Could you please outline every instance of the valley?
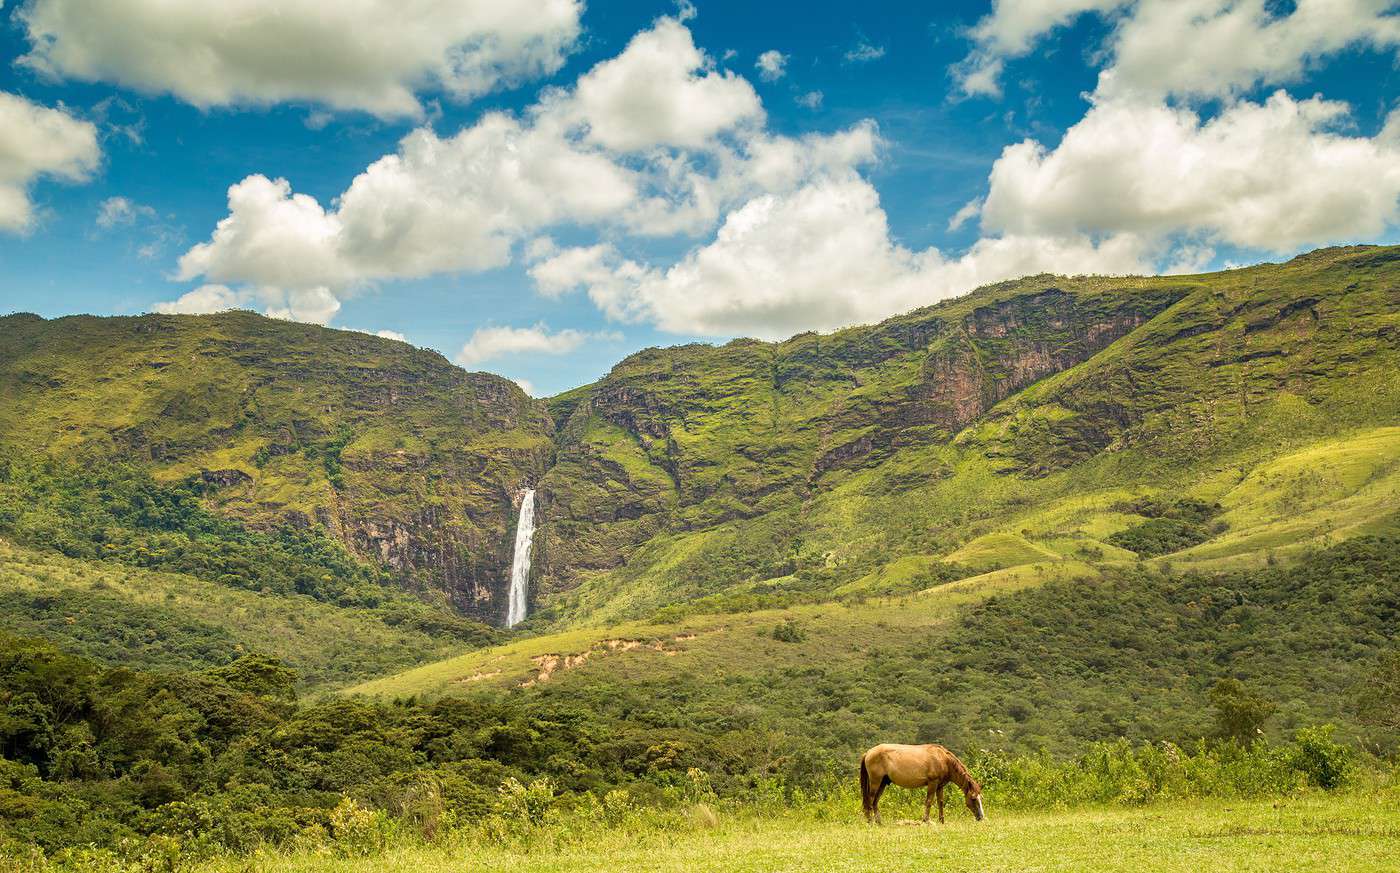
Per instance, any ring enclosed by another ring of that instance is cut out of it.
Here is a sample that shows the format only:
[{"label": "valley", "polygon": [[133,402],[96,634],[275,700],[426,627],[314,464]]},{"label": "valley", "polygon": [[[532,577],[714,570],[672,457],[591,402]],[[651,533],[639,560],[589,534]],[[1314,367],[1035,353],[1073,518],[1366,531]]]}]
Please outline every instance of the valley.
[{"label": "valley", "polygon": [[[123,318],[0,318],[0,609],[10,680],[36,699],[82,695],[11,737],[11,798],[48,798],[18,820],[23,839],[57,848],[80,821],[95,844],[153,832],[148,813],[191,791],[245,822],[218,852],[332,828],[345,801],[377,822],[414,820],[419,801],[488,823],[517,783],[572,803],[632,791],[641,808],[693,809],[685,782],[702,774],[715,800],[742,804],[776,791],[793,810],[815,791],[840,806],[848,764],[875,736],[938,741],[964,751],[1004,798],[1029,789],[1010,774],[1064,760],[1079,768],[1219,739],[1218,683],[1238,679],[1258,708],[1256,753],[1289,764],[1269,785],[1229,782],[1228,795],[1253,799],[1320,783],[1305,750],[1359,749],[1381,762],[1400,738],[1364,715],[1354,700],[1395,647],[1400,601],[1400,248],[1357,246],[1213,274],[1148,278],[1030,276],[876,324],[770,343],[748,340],[647,350],[618,363],[601,381],[540,401],[503,378],[464,371],[399,341],[233,314]],[[158,699],[155,728],[123,700]]]}]

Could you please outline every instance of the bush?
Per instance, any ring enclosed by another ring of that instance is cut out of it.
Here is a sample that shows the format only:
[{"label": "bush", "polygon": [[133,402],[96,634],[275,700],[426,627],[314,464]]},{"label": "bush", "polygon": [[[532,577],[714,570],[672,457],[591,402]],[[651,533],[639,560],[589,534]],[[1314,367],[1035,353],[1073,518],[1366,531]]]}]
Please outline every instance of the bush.
[{"label": "bush", "polygon": [[806,633],[793,619],[788,619],[773,628],[771,635],[775,640],[790,643],[798,643],[806,640]]},{"label": "bush", "polygon": [[1310,785],[1327,790],[1335,790],[1343,786],[1350,778],[1354,765],[1354,757],[1352,749],[1333,740],[1334,727],[1330,724],[1298,730],[1288,758],[1290,767],[1304,776]]}]

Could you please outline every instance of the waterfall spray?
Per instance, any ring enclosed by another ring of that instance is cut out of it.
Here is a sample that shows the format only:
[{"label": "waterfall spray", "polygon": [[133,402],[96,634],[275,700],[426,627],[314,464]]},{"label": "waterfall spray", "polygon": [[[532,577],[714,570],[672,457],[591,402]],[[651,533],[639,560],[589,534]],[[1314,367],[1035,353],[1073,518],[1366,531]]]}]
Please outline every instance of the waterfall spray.
[{"label": "waterfall spray", "polygon": [[526,617],[529,575],[531,563],[531,550],[534,531],[535,490],[526,488],[522,497],[516,533],[508,599],[506,626],[513,627]]}]

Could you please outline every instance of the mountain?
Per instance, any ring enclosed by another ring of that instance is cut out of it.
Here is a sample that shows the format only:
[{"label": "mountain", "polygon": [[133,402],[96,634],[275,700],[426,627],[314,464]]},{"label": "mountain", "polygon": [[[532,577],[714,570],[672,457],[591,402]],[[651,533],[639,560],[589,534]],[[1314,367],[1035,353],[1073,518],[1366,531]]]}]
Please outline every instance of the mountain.
[{"label": "mountain", "polygon": [[10,457],[85,464],[114,462],[136,466],[162,484],[195,483],[205,508],[258,531],[292,528],[323,533],[359,561],[382,567],[401,585],[471,616],[495,620],[505,613],[501,568],[508,566],[513,506],[522,483],[543,475],[552,454],[552,423],[544,408],[507,379],[462,371],[437,354],[391,340],[231,312],[212,316],[71,317],[47,321],[27,314],[0,318],[0,446]]},{"label": "mountain", "polygon": [[[647,350],[627,358],[596,383],[538,402],[498,376],[460,371],[437,354],[394,341],[234,312],[217,315],[42,319],[22,314],[0,318],[0,436],[12,509],[0,515],[0,534],[23,545],[269,590],[291,576],[288,593],[365,606],[377,589],[407,591],[466,616],[501,624],[519,494],[535,486],[539,502],[530,627],[560,627],[897,593],[1018,566],[1084,576],[1131,561],[1217,569],[1257,566],[1354,535],[1394,530],[1400,417],[1400,248],[1352,246],[1217,274],[1138,278],[1038,276],[1000,284],[878,324],[772,343],[751,340]],[[253,554],[275,554],[286,571],[258,573]],[[130,505],[174,507],[155,517]]]},{"label": "mountain", "polygon": [[564,616],[641,617],[653,609],[742,589],[816,597],[942,577],[950,562],[981,571],[1046,561],[1066,564],[1152,557],[1114,545],[1113,537],[1168,513],[1179,494],[1219,506],[1171,559],[1204,565],[1262,561],[1312,541],[1390,526],[1400,447],[1397,351],[1400,346],[1400,249],[1357,247],[1316,252],[1287,262],[1207,275],[1132,279],[1035,277],[999,285],[876,325],[770,344],[747,341],[642,352],[621,363],[601,381],[549,401],[558,426],[556,463],[544,478],[539,585]]}]

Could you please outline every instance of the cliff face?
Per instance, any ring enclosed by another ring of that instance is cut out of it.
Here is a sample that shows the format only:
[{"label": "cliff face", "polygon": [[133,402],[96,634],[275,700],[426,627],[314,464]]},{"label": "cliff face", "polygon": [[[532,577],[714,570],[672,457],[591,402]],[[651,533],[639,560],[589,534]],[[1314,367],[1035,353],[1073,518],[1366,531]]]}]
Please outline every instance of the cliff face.
[{"label": "cliff face", "polygon": [[883,323],[822,336],[809,333],[775,345],[742,339],[722,347],[694,346],[639,352],[594,386],[566,396],[555,409],[560,419],[556,464],[540,486],[546,519],[538,585],[547,595],[569,590],[587,573],[619,566],[643,543],[667,531],[694,531],[803,503],[859,469],[875,465],[908,447],[944,443],[999,402],[1043,377],[1080,364],[1188,293],[1178,283],[1152,288],[1062,287],[1045,278],[1002,286]]},{"label": "cliff face", "polygon": [[400,584],[478,618],[497,622],[506,609],[502,580],[508,574],[513,492],[540,477],[551,461],[553,425],[544,408],[504,378],[461,371],[436,354],[372,336],[265,319],[245,312],[200,317],[68,318],[49,321],[24,316],[0,319],[0,448],[62,459],[97,458],[137,464],[167,482],[199,477],[212,507],[255,528],[322,527],[358,557],[384,566]]}]

